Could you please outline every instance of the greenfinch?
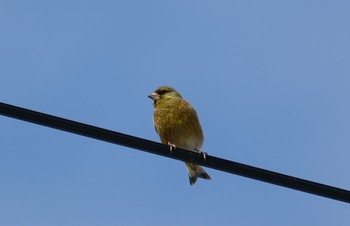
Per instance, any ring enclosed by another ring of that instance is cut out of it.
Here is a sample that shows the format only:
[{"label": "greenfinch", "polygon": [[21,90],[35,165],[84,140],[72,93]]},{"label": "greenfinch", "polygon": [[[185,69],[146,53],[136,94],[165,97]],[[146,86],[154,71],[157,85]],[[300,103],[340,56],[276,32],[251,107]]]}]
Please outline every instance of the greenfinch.
[{"label": "greenfinch", "polygon": [[[170,152],[173,147],[177,147],[192,151],[199,153],[203,143],[204,138],[201,126],[198,119],[195,109],[185,100],[182,97],[175,89],[167,86],[161,86],[152,93],[148,97],[152,99],[153,101],[154,112],[153,119],[155,129],[159,136],[162,143],[170,145]],[[190,185],[192,185],[196,182],[198,177],[209,180],[211,179],[201,166],[191,163],[185,162],[188,173]]]}]

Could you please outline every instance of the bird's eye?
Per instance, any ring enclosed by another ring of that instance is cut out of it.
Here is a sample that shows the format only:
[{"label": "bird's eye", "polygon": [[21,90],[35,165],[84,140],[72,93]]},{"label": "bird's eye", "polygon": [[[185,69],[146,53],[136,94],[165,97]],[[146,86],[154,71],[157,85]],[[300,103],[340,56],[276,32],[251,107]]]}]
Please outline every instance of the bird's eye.
[{"label": "bird's eye", "polygon": [[162,90],[158,90],[157,93],[160,95],[162,95],[168,92],[168,90],[160,89]]}]

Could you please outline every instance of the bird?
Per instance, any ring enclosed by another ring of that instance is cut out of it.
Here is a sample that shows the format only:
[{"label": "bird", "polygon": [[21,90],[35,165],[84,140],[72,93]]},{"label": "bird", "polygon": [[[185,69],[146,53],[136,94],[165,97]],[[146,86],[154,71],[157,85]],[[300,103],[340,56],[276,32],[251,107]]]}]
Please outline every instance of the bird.
[{"label": "bird", "polygon": [[[153,105],[154,109],[153,116],[153,121],[155,129],[162,143],[170,146],[170,151],[177,147],[196,152],[197,153],[202,153],[200,150],[204,140],[204,136],[196,111],[174,88],[167,86],[160,86],[147,97],[153,100]],[[201,166],[189,162],[185,162],[189,178],[190,185],[195,184],[198,178],[210,180],[211,178],[204,170]]]}]

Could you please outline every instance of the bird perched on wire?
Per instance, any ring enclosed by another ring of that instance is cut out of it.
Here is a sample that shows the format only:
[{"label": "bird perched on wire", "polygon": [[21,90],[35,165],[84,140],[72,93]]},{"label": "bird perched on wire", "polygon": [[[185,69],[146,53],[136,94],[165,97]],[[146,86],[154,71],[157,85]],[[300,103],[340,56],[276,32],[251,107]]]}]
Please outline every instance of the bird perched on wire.
[{"label": "bird perched on wire", "polygon": [[[156,132],[157,132],[160,138],[161,142],[170,146],[170,152],[174,147],[178,147],[200,153],[200,149],[204,139],[202,130],[195,109],[185,100],[182,97],[175,89],[167,86],[161,86],[148,96],[153,100],[154,112],[153,120]],[[210,177],[201,166],[191,163],[185,162],[189,177],[190,184],[192,185],[196,182],[198,177],[201,178],[210,180]]]}]

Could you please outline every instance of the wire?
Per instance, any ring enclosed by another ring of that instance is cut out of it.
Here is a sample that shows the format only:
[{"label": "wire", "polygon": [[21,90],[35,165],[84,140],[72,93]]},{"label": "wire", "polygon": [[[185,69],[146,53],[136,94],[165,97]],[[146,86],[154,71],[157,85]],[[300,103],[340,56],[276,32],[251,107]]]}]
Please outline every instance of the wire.
[{"label": "wire", "polygon": [[159,143],[117,132],[70,120],[19,107],[0,102],[0,114],[6,116],[33,123],[76,134],[132,148],[178,160],[195,163],[204,166],[214,169],[269,183],[312,194],[340,201],[350,203],[350,191],[314,182],[255,167],[207,155],[205,159],[197,153],[190,151],[178,148],[170,153],[169,146]]}]

